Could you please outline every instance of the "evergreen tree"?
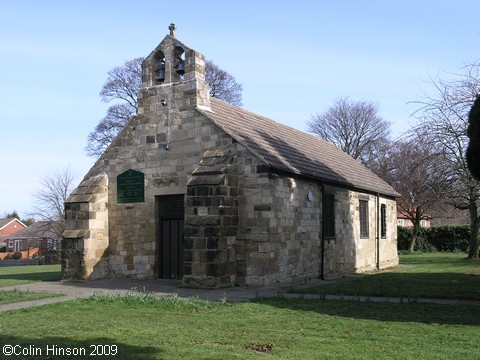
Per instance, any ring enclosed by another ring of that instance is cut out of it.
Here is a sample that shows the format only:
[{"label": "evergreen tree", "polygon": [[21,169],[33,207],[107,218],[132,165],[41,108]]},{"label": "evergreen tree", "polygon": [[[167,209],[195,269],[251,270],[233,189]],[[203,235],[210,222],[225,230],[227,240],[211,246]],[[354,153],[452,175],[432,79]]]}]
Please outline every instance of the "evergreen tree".
[{"label": "evergreen tree", "polygon": [[466,155],[467,164],[468,168],[475,179],[480,181],[480,94],[476,99],[471,109],[470,110],[468,119],[469,123],[467,130],[467,134],[469,138],[469,143],[467,148]]}]

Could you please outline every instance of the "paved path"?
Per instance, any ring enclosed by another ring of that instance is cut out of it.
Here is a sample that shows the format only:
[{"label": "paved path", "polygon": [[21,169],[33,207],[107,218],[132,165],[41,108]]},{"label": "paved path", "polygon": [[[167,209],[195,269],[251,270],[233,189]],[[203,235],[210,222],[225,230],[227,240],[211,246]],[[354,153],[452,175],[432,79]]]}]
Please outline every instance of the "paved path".
[{"label": "paved path", "polygon": [[[64,296],[0,305],[0,312],[73,300],[88,297],[96,293],[109,294],[126,294],[130,291],[135,290],[147,293],[152,293],[159,297],[176,294],[182,298],[197,297],[204,300],[217,301],[239,302],[251,300],[260,297],[276,297],[336,300],[349,300],[398,303],[412,301],[419,303],[429,303],[459,305],[480,305],[480,301],[437,299],[411,299],[391,297],[376,297],[354,296],[300,294],[288,293],[286,289],[273,287],[257,288],[246,288],[240,287],[208,290],[185,288],[181,286],[181,281],[175,280],[139,280],[117,279],[107,279],[87,282],[40,282],[0,288],[0,290],[11,290],[15,289],[25,291],[65,294]],[[315,286],[332,282],[316,280],[307,285]]]}]

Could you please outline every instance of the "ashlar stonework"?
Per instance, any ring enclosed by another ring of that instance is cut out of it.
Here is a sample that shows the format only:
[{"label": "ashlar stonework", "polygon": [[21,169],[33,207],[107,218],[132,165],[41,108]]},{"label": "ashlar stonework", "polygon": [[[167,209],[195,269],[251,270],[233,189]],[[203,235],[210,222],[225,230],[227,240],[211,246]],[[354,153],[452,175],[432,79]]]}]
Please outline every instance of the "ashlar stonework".
[{"label": "ashlar stonework", "polygon": [[[138,95],[138,112],[93,166],[66,202],[66,224],[62,252],[62,270],[64,279],[135,278],[140,279],[171,278],[182,279],[185,285],[200,287],[256,286],[297,283],[320,277],[329,277],[398,265],[396,223],[396,192],[367,169],[328,142],[211,97],[205,78],[205,57],[174,38],[175,30],[171,31],[143,62],[142,88]],[[118,176],[132,169],[144,177],[144,184],[120,184],[123,196],[119,201]],[[128,201],[129,191],[136,191],[135,186],[144,186],[144,199]]]}]

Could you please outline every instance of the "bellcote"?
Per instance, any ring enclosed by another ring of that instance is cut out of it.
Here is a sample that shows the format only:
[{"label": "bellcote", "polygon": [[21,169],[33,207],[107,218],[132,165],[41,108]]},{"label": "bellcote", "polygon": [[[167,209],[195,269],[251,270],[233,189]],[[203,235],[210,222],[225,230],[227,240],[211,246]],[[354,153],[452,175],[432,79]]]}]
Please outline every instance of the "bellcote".
[{"label": "bellcote", "polygon": [[176,25],[170,24],[169,28],[170,32],[154,50],[147,57],[142,65],[142,87],[145,88],[167,84],[171,84],[196,79],[196,80],[205,81],[205,57],[200,53],[195,51],[176,39]]}]

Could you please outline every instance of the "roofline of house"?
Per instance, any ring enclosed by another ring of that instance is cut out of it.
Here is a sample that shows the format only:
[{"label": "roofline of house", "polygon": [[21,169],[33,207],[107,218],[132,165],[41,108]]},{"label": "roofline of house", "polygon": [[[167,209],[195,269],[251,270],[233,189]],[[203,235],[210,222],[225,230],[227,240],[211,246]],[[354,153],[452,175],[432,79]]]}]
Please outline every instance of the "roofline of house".
[{"label": "roofline of house", "polygon": [[11,221],[10,221],[4,225],[5,226],[0,227],[0,230],[4,228],[10,224],[14,221],[16,221],[20,223],[20,224],[26,228],[28,226],[23,223],[23,222],[16,218],[11,218]]}]

